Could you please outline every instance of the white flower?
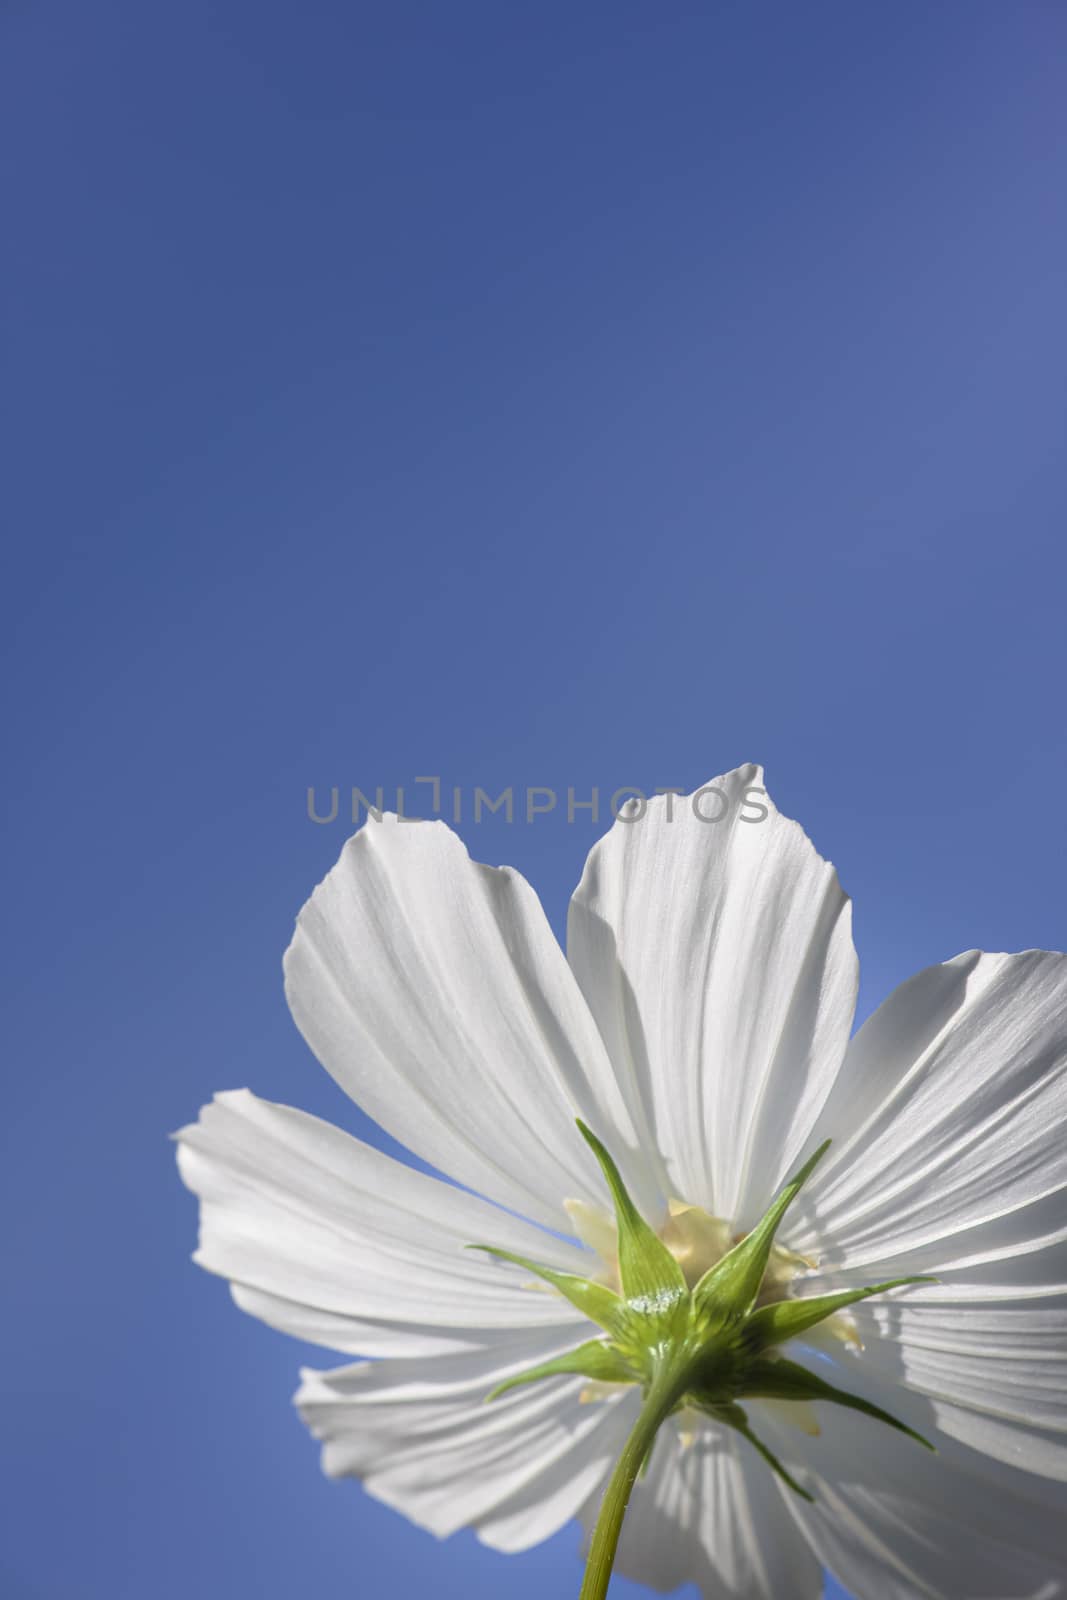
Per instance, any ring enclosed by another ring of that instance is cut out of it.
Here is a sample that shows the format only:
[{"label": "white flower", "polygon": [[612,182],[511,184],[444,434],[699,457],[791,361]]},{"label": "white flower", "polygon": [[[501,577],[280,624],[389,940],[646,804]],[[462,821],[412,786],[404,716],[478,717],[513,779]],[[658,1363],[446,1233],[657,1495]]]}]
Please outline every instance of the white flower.
[{"label": "white flower", "polygon": [[239,1091],[223,1094],[179,1135],[182,1177],[202,1199],[199,1264],[230,1279],[237,1304],[286,1332],[365,1360],[304,1376],[296,1404],[323,1446],[327,1473],[360,1476],[369,1492],[440,1536],[470,1524],[490,1547],[521,1551],[578,1516],[590,1523],[641,1401],[637,1388],[564,1375],[514,1388],[486,1406],[490,1389],[600,1333],[576,1307],[523,1267],[464,1248],[477,1243],[610,1284],[616,1271],[610,1194],[575,1118],[599,1133],[642,1214],[658,1228],[692,1281],[758,1220],[784,1179],[827,1137],[834,1142],[782,1224],[770,1298],[819,1294],[924,1273],[938,1279],[862,1303],[788,1347],[789,1358],[898,1418],[937,1445],[932,1455],[905,1434],[835,1404],[744,1401],[754,1430],[813,1501],[801,1500],[741,1434],[689,1408],[664,1423],[626,1521],[617,1569],[662,1590],[691,1579],[705,1596],[817,1597],[824,1563],[861,1600],[941,1596],[970,1600],[1050,1600],[1067,1589],[1067,956],[964,954],[903,984],[850,1040],[857,981],[848,900],[797,824],[741,803],[762,776],[748,766],[715,781],[729,802],[716,824],[676,797],[653,802],[642,820],[620,820],[592,852],[570,909],[565,959],[533,891],[515,871],[477,866],[443,823],[366,822],[302,912],[285,964],[290,1007],[313,1051],[350,1096],[388,1132],[462,1188],[413,1170],[319,1120]]}]

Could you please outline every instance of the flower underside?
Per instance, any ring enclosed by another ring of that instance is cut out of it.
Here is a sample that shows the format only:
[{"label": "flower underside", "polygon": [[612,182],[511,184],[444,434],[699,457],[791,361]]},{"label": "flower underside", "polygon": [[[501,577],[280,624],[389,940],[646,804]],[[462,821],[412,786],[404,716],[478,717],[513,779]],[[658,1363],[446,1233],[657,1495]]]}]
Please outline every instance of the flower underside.
[{"label": "flower underside", "polygon": [[[807,1298],[783,1297],[800,1261],[774,1242],[780,1222],[830,1144],[823,1144],[781,1191],[754,1229],[734,1242],[725,1223],[693,1208],[677,1207],[659,1235],[635,1208],[611,1155],[583,1122],[578,1127],[598,1159],[615,1205],[614,1237],[590,1238],[610,1263],[609,1281],[560,1272],[493,1246],[472,1245],[534,1274],[586,1315],[604,1334],[504,1382],[489,1395],[490,1400],[519,1385],[562,1375],[583,1375],[597,1384],[640,1386],[648,1404],[652,1396],[661,1419],[685,1408],[741,1434],[796,1494],[812,1499],[752,1430],[742,1400],[761,1399],[799,1403],[828,1402],[866,1414],[933,1448],[928,1441],[878,1406],[842,1390],[780,1354],[780,1347],[868,1297],[930,1278],[906,1277],[866,1287]],[[577,1224],[596,1220],[589,1208],[572,1207]]]}]

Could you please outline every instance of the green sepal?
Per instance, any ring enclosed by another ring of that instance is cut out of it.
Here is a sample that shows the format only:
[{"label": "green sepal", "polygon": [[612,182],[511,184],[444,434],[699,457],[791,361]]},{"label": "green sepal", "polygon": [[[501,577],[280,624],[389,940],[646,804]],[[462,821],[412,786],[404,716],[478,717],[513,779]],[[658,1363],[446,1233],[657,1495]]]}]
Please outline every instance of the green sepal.
[{"label": "green sepal", "polygon": [[612,1331],[617,1324],[625,1305],[611,1289],[592,1280],[547,1268],[530,1259],[493,1246],[473,1244],[465,1248],[479,1250],[498,1258],[522,1267],[548,1283],[588,1318],[608,1331]]},{"label": "green sepal", "polygon": [[701,1306],[732,1317],[743,1317],[751,1309],[760,1290],[779,1225],[795,1199],[831,1145],[828,1138],[791,1179],[748,1235],[714,1266],[710,1267],[693,1290],[693,1299]]},{"label": "green sepal", "polygon": [[936,1453],[936,1447],[920,1434],[877,1405],[836,1387],[802,1366],[786,1359],[755,1361],[746,1371],[742,1393],[744,1397],[796,1401],[826,1401],[859,1412],[894,1428]]},{"label": "green sepal", "polygon": [[758,1295],[766,1270],[777,1230],[788,1209],[831,1143],[827,1139],[787,1184],[756,1226],[725,1256],[705,1273],[693,1290],[694,1301],[703,1308],[740,1319],[749,1312]]},{"label": "green sepal", "polygon": [[756,1310],[747,1321],[744,1333],[745,1344],[756,1352],[796,1337],[837,1312],[870,1297],[912,1284],[937,1281],[929,1276],[913,1276],[885,1282],[864,1288],[771,1303]]},{"label": "green sepal", "polygon": [[754,1433],[744,1408],[736,1403],[719,1405],[703,1405],[699,1406],[716,1420],[733,1428],[745,1438],[779,1477],[800,1497],[810,1503],[814,1503],[814,1497],[795,1480],[780,1460]]},{"label": "green sepal", "polygon": [[618,1351],[605,1341],[594,1340],[541,1364],[531,1367],[496,1386],[485,1398],[490,1401],[515,1387],[550,1377],[566,1375],[581,1375],[600,1382],[631,1383],[638,1381],[638,1377]]},{"label": "green sepal", "polygon": [[623,1294],[633,1312],[669,1319],[675,1308],[687,1298],[687,1285],[682,1269],[668,1248],[634,1206],[612,1157],[592,1131],[579,1119],[577,1126],[597,1158],[613,1198],[617,1225],[619,1276]]}]

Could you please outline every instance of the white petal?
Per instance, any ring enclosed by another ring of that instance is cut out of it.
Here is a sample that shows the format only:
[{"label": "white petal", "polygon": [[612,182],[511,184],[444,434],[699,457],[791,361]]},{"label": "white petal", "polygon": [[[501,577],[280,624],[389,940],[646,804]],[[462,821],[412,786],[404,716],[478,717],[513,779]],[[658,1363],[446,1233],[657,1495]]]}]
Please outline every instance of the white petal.
[{"label": "white petal", "polygon": [[[723,1427],[702,1427],[691,1445],[684,1447],[674,1426],[667,1424],[657,1438],[647,1476],[637,1483],[625,1521],[615,1571],[664,1593],[691,1581],[706,1600],[737,1596],[739,1600],[817,1600],[823,1589],[822,1570],[784,1508],[771,1472],[749,1444]],[[590,1534],[600,1504],[596,1499],[582,1515]]]},{"label": "white petal", "polygon": [[[996,956],[972,952],[924,972],[900,987],[864,1025],[850,1047],[844,1070],[822,1117],[819,1133],[836,1139],[829,1158],[796,1211],[809,1225],[792,1229],[792,1247],[821,1255],[823,1265],[889,1276],[897,1271],[937,1273],[944,1281],[941,1291],[923,1290],[923,1298],[953,1300],[972,1284],[994,1299],[999,1285],[1030,1285],[1063,1292],[1063,1243],[1067,1238],[1067,1144],[1061,1131],[1067,1114],[1067,957],[1040,952]],[[1038,1257],[1020,1266],[1019,1255]]]},{"label": "white petal", "polygon": [[[1063,1237],[1063,1199],[1058,1195],[1008,1214],[1000,1226],[985,1225],[951,1237],[951,1259],[944,1240],[932,1240],[929,1245],[882,1256],[850,1270],[831,1267],[804,1280],[802,1287],[805,1294],[859,1286],[884,1277],[926,1272],[937,1274],[937,1281],[906,1290],[909,1303],[950,1306],[1052,1299],[1067,1295],[1067,1238]],[[791,1237],[807,1255],[818,1255],[817,1241],[825,1237],[812,1228]],[[817,1189],[817,1175],[811,1189]]]},{"label": "white petal", "polygon": [[440,1180],[408,1168],[315,1117],[236,1091],[219,1095],[179,1137],[179,1166],[185,1181],[201,1198],[201,1238],[196,1260],[208,1270],[232,1279],[239,1304],[289,1333],[352,1353],[391,1354],[483,1342],[485,1329],[556,1328],[574,1344],[592,1326],[551,1290],[526,1287],[530,1276],[464,1246],[490,1243],[564,1270],[588,1271],[587,1253]]},{"label": "white petal", "polygon": [[[830,1406],[822,1406],[823,1431],[818,1439],[790,1440],[786,1429],[773,1438],[773,1446],[816,1498],[811,1507],[782,1489],[788,1508],[810,1539],[813,1549],[857,1600],[915,1600],[915,1595],[950,1600],[1048,1600],[1064,1594],[1067,1576],[1062,1535],[1063,1513],[1019,1491],[1028,1480],[1019,1473],[990,1477],[972,1469],[981,1458],[942,1451],[936,1456],[882,1424]],[[883,1392],[877,1396],[899,1414],[922,1426],[915,1413]]]},{"label": "white petal", "polygon": [[440,822],[407,823],[388,817],[365,824],[302,911],[285,962],[288,999],[296,1022],[321,1062],[365,1111],[418,1156],[461,1183],[549,1226],[566,1230],[564,1198],[603,1198],[599,1172],[575,1126],[576,1115],[585,1118],[608,1144],[633,1182],[627,1159],[636,1142],[600,1036],[532,888],[514,871],[473,864],[459,838]]},{"label": "white petal", "polygon": [[1023,1304],[1009,1308],[966,1305],[872,1304],[856,1309],[855,1322],[865,1347],[860,1368],[892,1387],[902,1384],[931,1400],[934,1420],[942,1431],[980,1451],[1028,1472],[1067,1481],[1067,1309]]},{"label": "white petal", "polygon": [[584,1406],[578,1401],[584,1379],[546,1380],[485,1403],[485,1394],[499,1378],[543,1357],[496,1362],[487,1374],[487,1355],[469,1354],[428,1362],[385,1361],[319,1373],[307,1372],[296,1400],[304,1420],[324,1443],[323,1466],[329,1476],[359,1476],[370,1493],[440,1537],[471,1524],[485,1543],[507,1550],[525,1549],[556,1532],[604,1481],[632,1423],[638,1396],[629,1392],[616,1401]]},{"label": "white petal", "polygon": [[832,867],[819,856],[799,826],[780,815],[764,793],[760,769],[747,765],[715,781],[698,805],[710,817],[723,810],[722,821],[700,821],[689,799],[661,797],[640,820],[619,820],[592,852],[571,905],[567,952],[606,1041],[642,1137],[665,1155],[671,1192],[743,1226],[754,1221],[806,1144],[848,1044],[857,988],[857,962],[851,940],[850,908]]},{"label": "white petal", "polygon": [[405,1322],[391,1322],[385,1319],[368,1320],[329,1312],[253,1288],[239,1282],[231,1282],[232,1298],[240,1309],[291,1337],[349,1355],[418,1357],[450,1354],[484,1346],[485,1328],[442,1328]]}]

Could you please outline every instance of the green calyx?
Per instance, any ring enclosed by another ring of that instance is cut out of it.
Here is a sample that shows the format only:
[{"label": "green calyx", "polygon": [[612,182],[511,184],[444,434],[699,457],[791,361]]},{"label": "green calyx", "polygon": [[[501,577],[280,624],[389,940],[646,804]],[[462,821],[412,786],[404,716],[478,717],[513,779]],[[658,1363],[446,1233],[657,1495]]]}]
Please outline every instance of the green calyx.
[{"label": "green calyx", "polygon": [[556,1271],[526,1258],[488,1246],[471,1246],[523,1268],[552,1287],[600,1328],[603,1336],[506,1380],[489,1395],[490,1400],[518,1386],[557,1376],[583,1375],[595,1383],[639,1385],[661,1419],[686,1406],[740,1433],[794,1491],[810,1498],[753,1432],[742,1403],[744,1398],[833,1403],[867,1415],[909,1435],[930,1449],[927,1441],[886,1412],[780,1355],[778,1347],[861,1300],[931,1278],[909,1277],[807,1299],[784,1299],[765,1303],[768,1268],[780,1223],[829,1146],[824,1143],[786,1184],[756,1226],[690,1287],[676,1257],[635,1207],[612,1157],[587,1126],[577,1123],[598,1161],[614,1202],[618,1246],[618,1291],[594,1279]]}]

